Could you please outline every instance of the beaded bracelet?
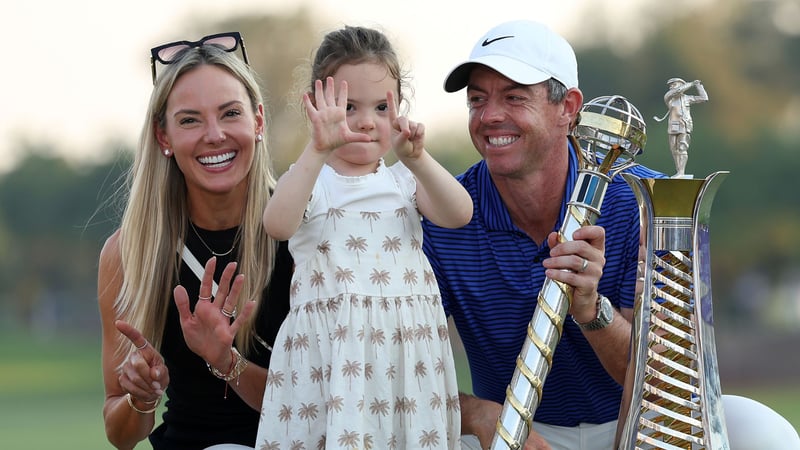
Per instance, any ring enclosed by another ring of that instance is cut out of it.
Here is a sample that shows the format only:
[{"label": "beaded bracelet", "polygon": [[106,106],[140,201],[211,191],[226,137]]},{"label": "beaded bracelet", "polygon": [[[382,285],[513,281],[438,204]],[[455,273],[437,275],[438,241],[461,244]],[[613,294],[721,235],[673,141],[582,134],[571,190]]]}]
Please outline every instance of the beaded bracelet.
[{"label": "beaded bracelet", "polygon": [[207,362],[205,362],[210,372],[216,377],[225,381],[226,383],[226,387],[224,395],[224,398],[227,398],[227,383],[236,380],[236,385],[239,386],[239,378],[246,368],[249,362],[240,354],[236,348],[232,347],[231,348],[232,361],[227,373],[224,373],[213,367]]},{"label": "beaded bracelet", "polygon": [[126,396],[127,402],[131,408],[135,411],[140,414],[147,414],[155,412],[160,404],[162,397],[160,396],[155,400],[151,402],[147,402],[141,401],[144,403],[153,404],[153,408],[146,410],[141,410],[135,406],[132,400],[132,396],[129,392]]},{"label": "beaded bracelet", "polygon": [[211,373],[217,377],[227,382],[233,381],[236,378],[238,386],[238,377],[243,373],[249,362],[238,352],[237,348],[231,348],[232,360],[231,365],[227,373],[223,373],[206,362],[208,368]]}]

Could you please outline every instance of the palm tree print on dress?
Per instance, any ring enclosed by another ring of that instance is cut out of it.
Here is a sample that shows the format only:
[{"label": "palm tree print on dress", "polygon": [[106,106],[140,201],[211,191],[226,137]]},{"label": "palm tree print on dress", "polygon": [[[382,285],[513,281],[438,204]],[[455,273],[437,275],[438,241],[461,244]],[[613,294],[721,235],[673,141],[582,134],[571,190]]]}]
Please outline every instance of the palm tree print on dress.
[{"label": "palm tree print on dress", "polygon": [[378,417],[378,421],[379,429],[382,429],[381,422],[381,416],[387,416],[389,412],[389,404],[388,400],[383,399],[379,399],[376,397],[370,404],[370,413]]},{"label": "palm tree print on dress", "polygon": [[427,377],[427,369],[423,361],[417,361],[414,370],[414,374],[417,379],[420,392],[422,391],[421,379]]},{"label": "palm tree print on dress", "polygon": [[292,410],[292,406],[284,404],[281,407],[278,418],[282,422],[286,422],[286,430],[288,434],[289,424],[291,420],[293,414]]},{"label": "palm tree print on dress", "polygon": [[413,295],[413,286],[417,285],[418,279],[417,274],[415,270],[410,268],[406,268],[403,275],[403,279],[405,284],[409,286],[411,292]]},{"label": "palm tree print on dress", "polygon": [[410,243],[411,249],[415,251],[417,255],[418,262],[422,262],[423,254],[422,250],[421,252],[422,246],[422,242],[415,236],[414,235],[411,239]]},{"label": "palm tree print on dress", "polygon": [[458,411],[460,408],[459,398],[457,394],[452,396],[448,396],[448,398],[446,402],[448,412],[449,411]]},{"label": "palm tree print on dress", "polygon": [[440,438],[438,432],[434,429],[430,430],[432,431],[426,432],[428,431],[423,431],[423,433],[419,440],[419,445],[422,447],[433,448],[438,446]]},{"label": "palm tree print on dress", "polygon": [[339,435],[338,441],[339,445],[350,448],[356,448],[359,442],[359,436],[358,432],[352,431],[348,431],[346,428],[340,436]]},{"label": "palm tree print on dress", "polygon": [[398,219],[402,219],[403,227],[404,232],[406,229],[406,220],[403,220],[409,217],[408,209],[406,207],[402,207],[395,210],[395,215]]},{"label": "palm tree print on dress", "polygon": [[347,293],[348,284],[355,282],[355,276],[353,270],[347,268],[343,268],[340,266],[336,266],[337,269],[334,275],[337,282],[344,285],[345,293]]},{"label": "palm tree print on dress", "polygon": [[274,441],[270,442],[265,441],[259,448],[259,450],[280,450],[280,446],[279,442]]},{"label": "palm tree print on dress", "polygon": [[434,289],[438,289],[438,285],[435,276],[434,272],[431,270],[424,270],[424,283],[428,286],[430,293],[434,292]]},{"label": "palm tree print on dress", "polygon": [[402,246],[401,242],[401,238],[398,236],[393,237],[385,236],[382,246],[383,250],[392,254],[395,266],[397,263],[396,253],[400,251]]},{"label": "palm tree print on dress", "polygon": [[309,336],[305,333],[301,333],[303,334],[298,333],[295,338],[293,346],[294,350],[299,350],[300,359],[301,365],[303,360],[303,351],[308,349],[310,344],[309,341]]},{"label": "palm tree print on dress", "polygon": [[333,416],[332,412],[341,412],[344,405],[344,399],[339,396],[329,396],[329,399],[325,402],[326,412],[328,416],[330,422],[332,423]]},{"label": "palm tree print on dress", "polygon": [[430,350],[430,344],[433,339],[433,332],[431,326],[428,324],[417,324],[415,331],[415,336],[418,341],[423,341],[426,343],[426,347]]},{"label": "palm tree print on dress", "polygon": [[343,343],[347,340],[347,337],[349,333],[349,328],[340,324],[339,323],[333,333],[332,340],[339,342],[339,351],[341,351],[341,347]]},{"label": "palm tree print on dress", "polygon": [[317,245],[317,251],[322,254],[329,258],[329,254],[331,250],[331,246],[330,241],[326,240],[324,240]]},{"label": "palm tree print on dress", "polygon": [[371,327],[369,338],[370,342],[375,348],[375,353],[377,357],[378,353],[378,347],[383,347],[385,340],[385,334],[383,329],[376,329],[375,327]]},{"label": "palm tree print on dress", "polygon": [[402,427],[404,416],[410,416],[407,422],[410,427],[411,416],[415,415],[417,411],[417,406],[415,398],[403,396],[404,397],[396,397],[395,399],[394,412],[400,415],[400,423]]},{"label": "palm tree print on dress", "polygon": [[313,403],[305,404],[307,403],[301,403],[301,406],[298,412],[298,416],[299,418],[307,421],[309,433],[311,433],[311,423],[317,418],[318,412],[318,406]]},{"label": "palm tree print on dress", "polygon": [[373,448],[373,437],[370,433],[365,433],[363,440],[363,449],[366,450],[372,450]]},{"label": "palm tree print on dress", "polygon": [[333,228],[335,232],[336,229],[336,219],[338,219],[344,217],[344,210],[339,208],[329,208],[327,212],[326,218],[332,218]]},{"label": "palm tree print on dress", "polygon": [[272,399],[273,392],[276,387],[278,388],[282,387],[284,380],[284,375],[282,371],[274,371],[270,369],[268,372],[268,375],[266,383],[267,387],[270,388],[270,399]]},{"label": "palm tree print on dress", "polygon": [[317,293],[319,297],[320,288],[324,285],[325,279],[324,273],[316,270],[313,270],[312,274],[310,278],[310,285],[313,287],[317,287]]},{"label": "palm tree print on dress", "polygon": [[363,220],[367,220],[370,226],[370,231],[373,232],[373,222],[379,220],[380,218],[380,212],[361,211],[363,212],[360,213]]},{"label": "palm tree print on dress", "polygon": [[356,252],[357,260],[360,264],[360,253],[365,253],[367,249],[366,239],[362,237],[355,237],[350,235],[346,242],[346,248],[351,251]]},{"label": "palm tree print on dress", "polygon": [[348,389],[352,390],[352,384],[353,378],[359,377],[361,375],[362,371],[361,363],[358,361],[352,361],[348,359],[341,369],[342,375],[348,378]]},{"label": "palm tree print on dress", "polygon": [[388,286],[391,280],[391,277],[388,271],[384,270],[377,271],[377,269],[373,269],[370,275],[370,280],[373,284],[378,286],[382,296],[382,286]]},{"label": "palm tree print on dress", "polygon": [[320,365],[319,367],[312,367],[309,378],[314,383],[319,384],[320,391],[320,395],[324,394],[322,383],[324,379],[324,374],[323,369]]},{"label": "palm tree print on dress", "polygon": [[396,368],[394,364],[390,364],[387,368],[385,374],[386,378],[390,380],[394,380],[396,376]]},{"label": "palm tree print on dress", "polygon": [[444,374],[446,370],[446,366],[444,360],[441,357],[437,358],[436,363],[434,369],[436,374],[438,375],[442,375]]},{"label": "palm tree print on dress", "polygon": [[442,409],[443,403],[442,396],[437,393],[433,393],[433,395],[430,400],[429,405],[430,405],[431,409],[437,411]]}]

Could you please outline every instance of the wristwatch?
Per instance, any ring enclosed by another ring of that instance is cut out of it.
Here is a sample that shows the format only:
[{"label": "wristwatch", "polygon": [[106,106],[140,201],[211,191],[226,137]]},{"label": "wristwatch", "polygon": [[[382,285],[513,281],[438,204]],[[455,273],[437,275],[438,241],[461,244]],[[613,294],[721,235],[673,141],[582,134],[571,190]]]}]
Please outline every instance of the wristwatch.
[{"label": "wristwatch", "polygon": [[573,320],[583,331],[593,331],[602,329],[608,326],[613,321],[614,313],[614,308],[608,298],[599,294],[597,302],[597,315],[595,319],[586,323],[578,323],[573,316]]}]

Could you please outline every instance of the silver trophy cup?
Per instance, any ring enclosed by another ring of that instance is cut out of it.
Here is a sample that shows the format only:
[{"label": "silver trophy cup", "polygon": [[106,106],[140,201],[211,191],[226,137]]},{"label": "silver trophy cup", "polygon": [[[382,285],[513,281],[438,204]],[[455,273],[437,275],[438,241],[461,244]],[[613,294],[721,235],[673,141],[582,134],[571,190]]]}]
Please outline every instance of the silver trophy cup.
[{"label": "silver trophy cup", "polygon": [[[702,180],[684,174],[688,144],[688,129],[669,124],[670,147],[676,163],[676,175],[671,178],[644,179],[628,174],[623,174],[639,201],[644,261],[639,263],[642,270],[635,306],[631,355],[619,416],[616,444],[617,449],[729,449],[723,410],[715,344],[710,271],[710,210],[715,194],[728,172],[716,172]],[[668,83],[671,89],[664,98],[671,110],[666,115],[680,117],[679,111],[687,111],[691,100],[684,91],[698,85],[704,102],[707,98],[700,82],[688,83],[674,77]]]}]

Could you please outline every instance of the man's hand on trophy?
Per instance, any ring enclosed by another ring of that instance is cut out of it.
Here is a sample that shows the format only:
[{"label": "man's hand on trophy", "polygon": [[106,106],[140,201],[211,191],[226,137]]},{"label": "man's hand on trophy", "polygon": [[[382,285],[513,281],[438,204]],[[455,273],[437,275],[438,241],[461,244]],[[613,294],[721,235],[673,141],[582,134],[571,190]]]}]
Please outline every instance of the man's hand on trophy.
[{"label": "man's hand on trophy", "polygon": [[604,251],[605,247],[605,231],[602,227],[594,225],[580,227],[574,232],[571,241],[559,242],[558,233],[554,232],[548,236],[548,244],[551,248],[550,257],[543,262],[547,277],[566,284],[573,288],[571,303],[569,312],[577,322],[590,322],[597,316],[598,285],[605,263]]}]

